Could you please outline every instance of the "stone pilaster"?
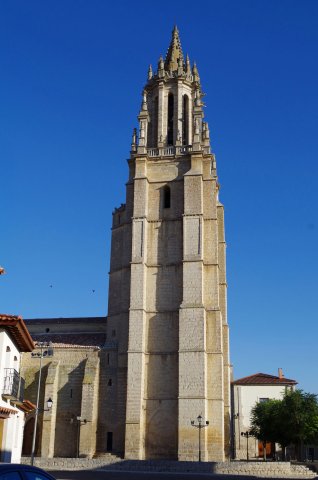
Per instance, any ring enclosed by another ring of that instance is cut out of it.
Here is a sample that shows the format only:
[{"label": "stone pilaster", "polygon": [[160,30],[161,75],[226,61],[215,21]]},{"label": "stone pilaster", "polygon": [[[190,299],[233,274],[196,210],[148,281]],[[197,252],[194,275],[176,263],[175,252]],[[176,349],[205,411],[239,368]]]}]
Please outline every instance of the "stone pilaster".
[{"label": "stone pilaster", "polygon": [[54,361],[50,363],[45,383],[45,391],[44,395],[45,403],[45,408],[47,408],[46,403],[50,397],[53,401],[53,405],[51,410],[43,412],[43,424],[42,428],[41,449],[41,456],[45,458],[52,458],[54,455],[55,431],[58,397],[59,363],[59,362]]},{"label": "stone pilaster", "polygon": [[145,459],[144,443],[145,429],[144,397],[145,379],[145,367],[146,315],[145,311],[146,305],[146,253],[147,235],[146,222],[148,194],[148,181],[146,175],[146,157],[136,158],[136,172],[134,182],[134,206],[132,236],[131,286],[129,321],[128,356],[127,399],[125,449],[125,458]]}]

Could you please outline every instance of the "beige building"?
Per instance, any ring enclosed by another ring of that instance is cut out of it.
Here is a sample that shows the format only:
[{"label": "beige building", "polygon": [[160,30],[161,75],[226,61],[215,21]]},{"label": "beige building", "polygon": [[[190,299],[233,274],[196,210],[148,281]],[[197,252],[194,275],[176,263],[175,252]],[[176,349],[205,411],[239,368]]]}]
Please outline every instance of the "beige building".
[{"label": "beige building", "polygon": [[[200,415],[210,424],[202,431],[202,459],[223,461],[230,453],[230,383],[229,338],[227,315],[224,224],[223,207],[219,200],[219,189],[215,157],[211,150],[208,124],[204,120],[201,83],[197,67],[184,57],[177,28],[174,28],[170,45],[165,59],[160,57],[156,71],[149,67],[147,82],[143,90],[138,132],[134,128],[130,153],[126,200],[113,214],[108,316],[101,337],[81,351],[80,333],[95,333],[97,326],[91,327],[89,319],[73,322],[74,333],[79,337],[73,342],[74,352],[65,347],[71,326],[66,321],[47,321],[61,338],[57,343],[43,320],[38,332],[36,321],[29,325],[30,331],[61,346],[53,362],[48,359],[44,395],[55,394],[54,409],[42,417],[42,456],[62,455],[54,438],[60,429],[60,435],[73,425],[69,418],[72,414],[83,419],[71,439],[78,444],[80,455],[92,456],[95,452],[113,451],[131,459],[166,458],[184,460],[198,460],[198,432],[190,423]],[[72,372],[77,382],[77,408],[72,410],[75,401],[62,395],[67,391],[70,396]],[[26,358],[25,369],[30,372],[30,359]],[[77,450],[68,446],[70,457]],[[62,413],[66,415],[63,426],[58,426],[62,421]],[[37,374],[34,366],[30,382]]]},{"label": "beige building", "polygon": [[[243,435],[250,431],[251,423],[251,413],[254,406],[258,403],[272,399],[281,400],[287,390],[293,390],[297,384],[297,381],[291,379],[285,378],[281,368],[278,368],[278,376],[261,373],[259,373],[238,379],[232,382],[232,420],[233,442],[233,454],[236,459],[247,459],[247,450],[250,459],[260,458],[264,458],[264,450],[263,443],[251,436]],[[273,458],[274,455],[279,456],[280,451],[278,446],[268,442],[266,445],[266,458]]]}]

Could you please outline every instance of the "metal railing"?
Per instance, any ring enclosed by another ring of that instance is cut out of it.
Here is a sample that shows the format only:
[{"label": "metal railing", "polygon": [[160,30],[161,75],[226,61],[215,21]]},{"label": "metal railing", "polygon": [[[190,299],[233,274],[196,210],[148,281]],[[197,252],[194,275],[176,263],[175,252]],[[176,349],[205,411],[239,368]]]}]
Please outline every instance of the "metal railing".
[{"label": "metal railing", "polygon": [[13,400],[23,401],[24,397],[24,393],[25,381],[14,368],[5,368],[4,371],[5,376],[4,377],[4,385],[2,395],[8,398],[15,399]]}]

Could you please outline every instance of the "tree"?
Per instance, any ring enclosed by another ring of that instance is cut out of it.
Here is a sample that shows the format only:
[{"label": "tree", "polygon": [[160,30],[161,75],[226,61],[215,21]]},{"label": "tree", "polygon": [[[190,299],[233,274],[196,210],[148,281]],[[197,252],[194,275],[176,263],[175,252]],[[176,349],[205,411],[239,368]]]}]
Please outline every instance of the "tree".
[{"label": "tree", "polygon": [[318,443],[318,404],[317,395],[303,392],[302,390],[286,391],[282,400],[269,400],[266,402],[256,404],[252,410],[251,419],[251,433],[257,438],[265,443],[267,441],[281,444],[283,455],[283,461],[285,458],[285,448],[292,444],[296,446],[297,455],[299,459],[301,455],[301,445],[304,443]]}]

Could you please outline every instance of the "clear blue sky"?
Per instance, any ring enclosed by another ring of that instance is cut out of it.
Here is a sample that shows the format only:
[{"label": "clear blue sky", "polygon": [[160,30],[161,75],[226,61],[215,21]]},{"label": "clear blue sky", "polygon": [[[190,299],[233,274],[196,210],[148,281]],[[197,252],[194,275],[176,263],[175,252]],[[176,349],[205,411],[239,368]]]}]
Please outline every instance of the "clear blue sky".
[{"label": "clear blue sky", "polygon": [[184,52],[197,61],[206,100],[206,117],[210,124],[213,150],[217,157],[222,201],[225,205],[231,354],[236,379],[259,371],[276,374],[281,366],[287,377],[297,379],[303,389],[317,393],[318,292],[317,288],[318,124],[318,2],[314,0],[212,0],[196,3],[184,1],[139,2],[108,2],[100,0],[2,0],[0,7],[0,172],[1,186],[0,229],[0,263],[8,272],[0,278],[0,312],[32,317],[93,316],[107,314],[107,293],[112,209],[125,201],[125,186],[132,129],[135,125],[149,62],[156,66],[159,55],[166,52],[174,22],[178,25]]}]

